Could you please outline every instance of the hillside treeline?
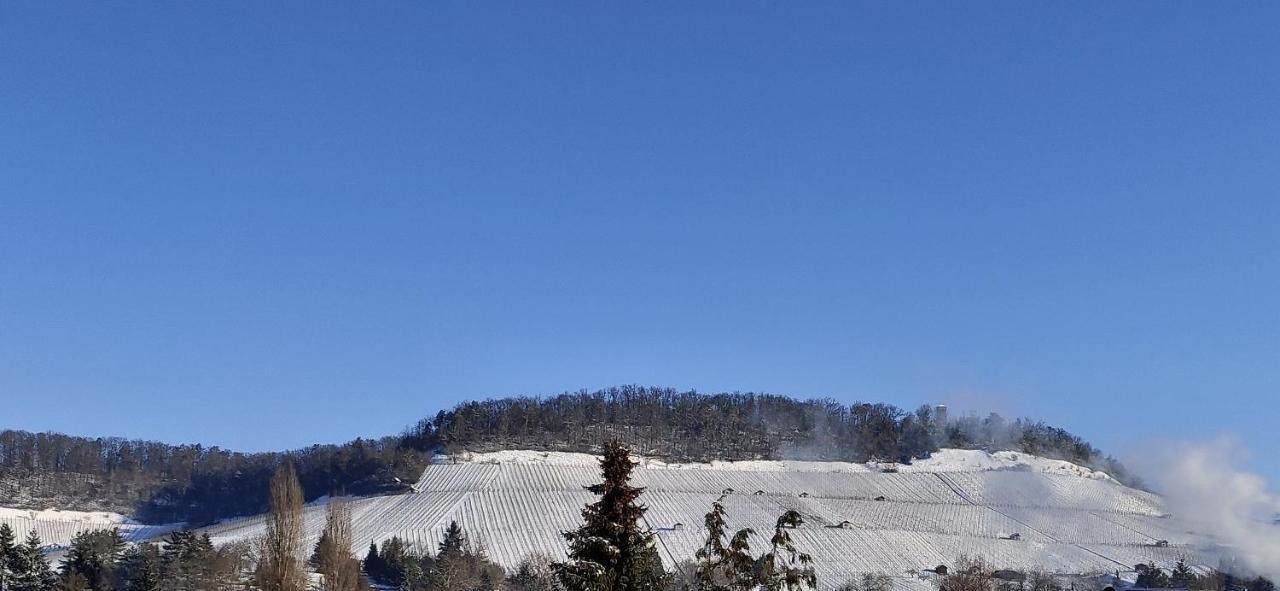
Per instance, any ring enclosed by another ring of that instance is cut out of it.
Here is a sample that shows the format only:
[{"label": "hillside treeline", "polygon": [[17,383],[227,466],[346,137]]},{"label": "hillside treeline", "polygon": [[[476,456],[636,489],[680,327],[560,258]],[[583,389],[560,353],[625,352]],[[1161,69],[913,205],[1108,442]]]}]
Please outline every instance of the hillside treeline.
[{"label": "hillside treeline", "polygon": [[942,447],[1020,451],[1104,470],[1123,481],[1129,478],[1123,467],[1082,439],[1062,429],[1023,419],[1008,421],[999,415],[948,417],[943,425],[932,406],[924,405],[913,411],[878,403],[843,404],[831,399],[800,400],[769,394],[741,393],[705,394],[661,388],[623,387],[591,392],[568,393],[546,398],[516,397],[463,403],[415,425],[405,436],[405,442],[419,448],[438,446],[447,452],[513,449],[596,452],[602,439],[617,438],[644,455],[680,461],[775,459],[906,462],[927,456]]},{"label": "hillside treeline", "polygon": [[776,459],[904,461],[924,457],[941,447],[1023,451],[1101,469],[1133,485],[1121,466],[1073,434],[1041,423],[1022,420],[1007,421],[998,415],[951,417],[943,425],[930,405],[911,411],[885,404],[866,403],[844,404],[828,399],[802,401],[776,395],[747,393],[704,394],[663,388],[623,387],[545,397],[515,397],[463,403],[423,420],[399,435],[272,453],[239,453],[218,448],[111,438],[90,438],[51,433],[0,431],[0,490],[22,491],[10,503],[78,509],[108,509],[135,514],[143,521],[205,523],[224,517],[261,513],[267,508],[266,487],[272,473],[285,457],[292,459],[311,498],[332,492],[362,495],[402,490],[415,480],[436,451],[528,449],[599,453],[600,442],[615,437],[645,455],[679,461]]},{"label": "hillside treeline", "polygon": [[[417,479],[429,456],[403,445],[399,436],[376,440],[360,439],[337,445],[318,445],[288,452],[242,453],[198,445],[178,445],[118,438],[87,438],[54,433],[34,433],[8,430],[0,433],[0,480],[20,484],[26,497],[12,500],[36,507],[56,506],[74,509],[107,509],[137,514],[140,519],[154,523],[185,521],[200,525],[223,517],[261,513],[267,509],[266,485],[284,457],[293,459],[306,489],[316,497],[335,490],[357,495],[394,491]],[[76,474],[81,478],[51,479],[48,474]],[[85,499],[85,488],[94,490],[95,499]]]}]

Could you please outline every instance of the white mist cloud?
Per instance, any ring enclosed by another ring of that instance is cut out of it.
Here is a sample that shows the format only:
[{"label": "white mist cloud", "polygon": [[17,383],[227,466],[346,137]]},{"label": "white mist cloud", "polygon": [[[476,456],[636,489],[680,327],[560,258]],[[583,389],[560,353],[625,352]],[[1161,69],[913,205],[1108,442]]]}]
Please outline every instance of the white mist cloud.
[{"label": "white mist cloud", "polygon": [[1280,509],[1280,496],[1273,492],[1265,478],[1244,470],[1239,465],[1248,459],[1247,450],[1235,439],[1224,437],[1209,441],[1163,445],[1158,452],[1148,455],[1150,462],[1144,470],[1166,499],[1172,514],[1193,524],[1197,531],[1212,534],[1231,546],[1247,567],[1274,580],[1280,577],[1280,526],[1272,522]]}]

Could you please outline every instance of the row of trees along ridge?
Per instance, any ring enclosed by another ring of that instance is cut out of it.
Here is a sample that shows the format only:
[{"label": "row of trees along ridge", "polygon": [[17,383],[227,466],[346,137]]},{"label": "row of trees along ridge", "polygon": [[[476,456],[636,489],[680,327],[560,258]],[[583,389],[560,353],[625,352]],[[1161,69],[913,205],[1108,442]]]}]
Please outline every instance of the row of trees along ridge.
[{"label": "row of trees along ridge", "polygon": [[528,449],[600,453],[600,440],[619,439],[643,455],[679,461],[782,459],[904,461],[929,455],[941,447],[1023,451],[1101,469],[1124,482],[1134,483],[1118,463],[1064,430],[1025,420],[1007,421],[997,415],[956,417],[942,423],[929,405],[910,413],[891,405],[866,403],[844,404],[828,399],[801,401],[771,394],[731,393],[708,395],[662,388],[624,387],[591,392],[568,393],[545,398],[517,397],[464,403],[420,421],[400,435],[276,453],[238,453],[212,447],[16,431],[0,431],[0,494],[25,506],[125,512],[151,523],[184,522],[199,525],[230,516],[257,514],[266,511],[268,482],[285,458],[295,464],[302,488],[318,495],[335,489],[358,495],[396,492],[414,482],[435,452]]}]

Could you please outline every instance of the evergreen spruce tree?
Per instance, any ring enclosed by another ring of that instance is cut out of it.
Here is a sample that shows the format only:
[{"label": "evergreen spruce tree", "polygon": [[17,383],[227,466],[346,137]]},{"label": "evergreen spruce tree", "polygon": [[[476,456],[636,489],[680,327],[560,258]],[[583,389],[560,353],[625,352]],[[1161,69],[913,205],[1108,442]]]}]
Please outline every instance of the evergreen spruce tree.
[{"label": "evergreen spruce tree", "polygon": [[81,532],[74,536],[69,549],[62,563],[62,569],[64,578],[77,574],[83,577],[89,588],[95,591],[114,591],[116,582],[118,562],[125,546],[125,542],[118,529]]},{"label": "evergreen spruce tree", "polygon": [[1165,588],[1169,587],[1170,581],[1168,576],[1158,567],[1153,563],[1144,565],[1142,564],[1137,565],[1138,576],[1135,585],[1141,588]]},{"label": "evergreen spruce tree", "polygon": [[418,558],[411,553],[403,541],[398,537],[394,537],[384,542],[378,553],[382,574],[377,580],[382,583],[403,589],[408,589],[421,582],[424,575],[422,566]]},{"label": "evergreen spruce tree", "polygon": [[16,547],[11,555],[12,559],[9,566],[11,578],[9,585],[9,591],[52,591],[57,583],[57,578],[44,553],[44,547],[37,533],[32,529],[22,545]]},{"label": "evergreen spruce tree", "polygon": [[798,552],[788,531],[803,524],[803,517],[795,510],[788,510],[777,520],[770,550],[760,558],[757,564],[757,574],[760,584],[769,591],[798,591],[805,588],[815,589],[817,582],[812,556]]},{"label": "evergreen spruce tree", "polygon": [[666,587],[671,577],[664,571],[654,543],[653,534],[642,527],[640,522],[647,508],[636,502],[643,489],[628,485],[631,472],[636,464],[630,459],[628,450],[617,441],[606,443],[601,465],[603,482],[586,488],[601,498],[597,501],[587,505],[582,512],[584,524],[576,530],[564,534],[568,547],[569,561],[553,565],[556,573],[566,591],[660,591]]},{"label": "evergreen spruce tree", "polygon": [[15,535],[9,524],[0,524],[0,590],[4,590],[8,588],[11,578],[10,569],[10,565],[18,548],[15,544]]},{"label": "evergreen spruce tree", "polygon": [[159,553],[157,560],[166,588],[175,591],[199,591],[216,584],[215,567],[218,555],[208,534],[199,535],[187,530],[172,531],[166,539],[163,551]]},{"label": "evergreen spruce tree", "polygon": [[1184,559],[1179,559],[1173,569],[1169,581],[1169,586],[1174,588],[1187,589],[1195,582],[1196,576]]},{"label": "evergreen spruce tree", "polygon": [[319,537],[308,562],[313,568],[320,569],[324,568],[326,557],[330,556],[333,552],[332,547],[332,541],[327,530],[324,530]]},{"label": "evergreen spruce tree", "polygon": [[153,544],[142,544],[126,550],[121,559],[123,578],[121,587],[125,591],[159,591],[161,584],[160,554]]},{"label": "evergreen spruce tree", "polygon": [[451,521],[445,532],[444,537],[438,548],[438,553],[441,555],[451,552],[460,552],[464,550],[465,544],[465,536],[456,521]]},{"label": "evergreen spruce tree", "polygon": [[473,557],[469,556],[465,549],[465,536],[456,521],[451,521],[446,529],[442,540],[438,547],[438,552],[434,559],[423,560],[425,577],[427,581],[427,588],[431,591],[453,591],[458,588],[464,586]]},{"label": "evergreen spruce tree", "polygon": [[726,543],[726,512],[723,505],[723,496],[712,504],[712,511],[705,515],[704,524],[708,532],[707,542],[695,554],[697,565],[695,575],[699,591],[748,591],[756,586],[756,579],[753,572],[753,560],[749,553],[748,537],[755,532],[748,527],[739,531]]},{"label": "evergreen spruce tree", "polygon": [[185,530],[177,530],[170,533],[165,540],[163,550],[160,556],[160,565],[163,570],[167,588],[177,591],[189,591],[190,548],[193,536],[192,532]]},{"label": "evergreen spruce tree", "polygon": [[370,546],[363,561],[363,567],[366,575],[370,578],[376,580],[382,580],[385,575],[385,567],[379,554],[377,544],[371,541]]},{"label": "evergreen spruce tree", "polygon": [[543,554],[527,555],[517,566],[516,572],[512,574],[508,580],[508,588],[514,591],[557,591],[558,583],[552,567],[553,561],[550,556]]}]

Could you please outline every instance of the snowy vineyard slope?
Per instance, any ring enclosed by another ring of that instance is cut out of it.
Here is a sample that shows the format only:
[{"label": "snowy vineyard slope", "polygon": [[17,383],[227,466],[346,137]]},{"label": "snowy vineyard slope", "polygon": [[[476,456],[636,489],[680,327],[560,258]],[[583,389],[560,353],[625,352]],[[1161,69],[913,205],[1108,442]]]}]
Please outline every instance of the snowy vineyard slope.
[{"label": "snowy vineyard slope", "polygon": [[[704,540],[703,516],[715,499],[725,494],[730,525],[768,533],[783,510],[798,509],[807,521],[794,534],[801,548],[815,555],[822,588],[831,589],[863,572],[897,575],[903,586],[911,586],[912,573],[941,564],[952,564],[960,554],[982,555],[1001,568],[1043,568],[1063,573],[1085,573],[1131,569],[1138,562],[1172,563],[1183,556],[1205,564],[1217,564],[1212,552],[1199,547],[1193,535],[1165,512],[1160,497],[1119,485],[1104,474],[1062,462],[1020,454],[946,450],[910,467],[814,462],[730,462],[707,464],[671,464],[646,460],[635,470],[633,483],[647,488],[641,500],[648,505],[647,524],[658,533],[661,554],[670,568],[691,557]],[[397,535],[424,550],[435,546],[449,520],[457,520],[494,560],[510,569],[533,551],[563,558],[564,544],[559,532],[578,526],[581,506],[594,498],[581,487],[599,480],[596,458],[583,454],[513,451],[442,458],[426,469],[411,494],[354,500],[355,551]],[[262,534],[261,517],[224,523],[207,529],[217,542],[246,540]],[[323,506],[307,508],[307,534],[313,543],[325,519]]]},{"label": "snowy vineyard slope", "polygon": [[139,541],[154,538],[168,533],[174,526],[145,525],[137,523],[118,513],[47,510],[29,510],[0,507],[0,523],[9,525],[18,540],[24,539],[33,529],[45,545],[56,548],[66,546],[76,534],[87,531],[116,528],[120,529],[122,536],[129,541]]}]

